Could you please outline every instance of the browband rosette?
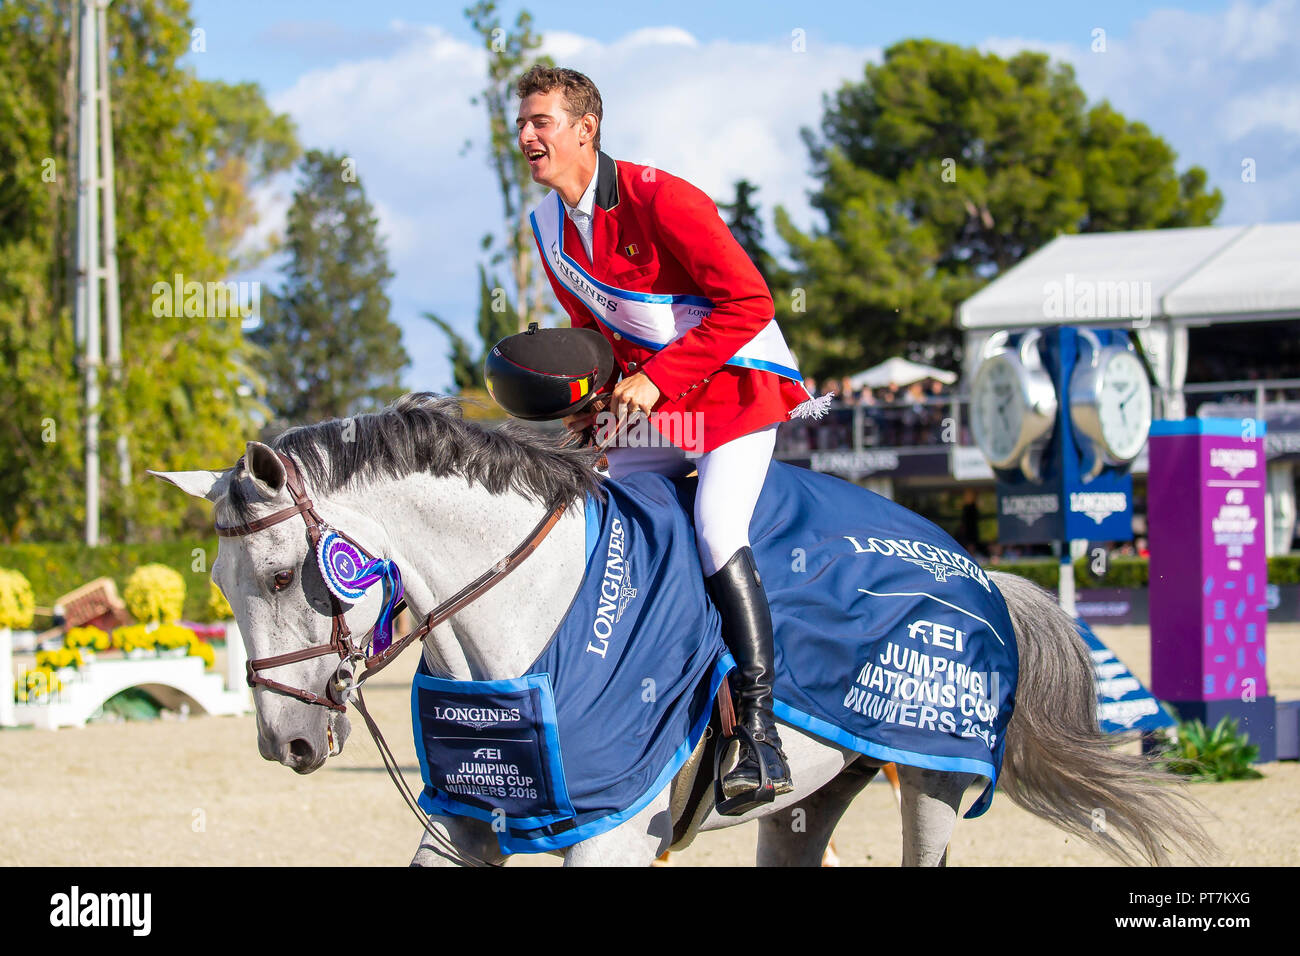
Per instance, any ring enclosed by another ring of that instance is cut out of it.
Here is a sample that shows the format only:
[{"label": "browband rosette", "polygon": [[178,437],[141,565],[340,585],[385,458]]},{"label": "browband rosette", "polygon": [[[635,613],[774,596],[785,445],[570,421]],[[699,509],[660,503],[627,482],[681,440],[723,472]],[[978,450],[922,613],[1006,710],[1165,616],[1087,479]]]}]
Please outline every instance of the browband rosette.
[{"label": "browband rosette", "polygon": [[334,529],[325,529],[320,537],[317,548],[318,565],[328,589],[340,600],[352,603],[359,601],[376,582],[382,581],[384,585],[383,606],[373,629],[373,650],[376,654],[387,648],[391,642],[394,612],[403,592],[399,570],[393,562],[380,558],[371,558],[358,546]]}]

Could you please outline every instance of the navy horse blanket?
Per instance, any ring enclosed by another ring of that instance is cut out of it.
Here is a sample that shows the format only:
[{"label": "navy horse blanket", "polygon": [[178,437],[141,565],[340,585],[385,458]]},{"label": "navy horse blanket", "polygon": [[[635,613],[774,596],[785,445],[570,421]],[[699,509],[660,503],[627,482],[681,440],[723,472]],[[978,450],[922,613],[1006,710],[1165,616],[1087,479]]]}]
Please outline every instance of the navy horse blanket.
[{"label": "navy horse blanket", "polygon": [[[537,852],[565,847],[610,829],[641,811],[669,782],[694,749],[707,725],[718,684],[734,664],[721,639],[719,616],[706,596],[691,520],[695,481],[642,473],[606,483],[607,501],[587,500],[587,575],[545,650],[520,679],[452,682],[429,675],[422,662],[412,684],[412,716],[423,781],[420,803],[430,813],[460,814],[491,822],[503,852]],[[989,784],[965,816],[978,816],[988,808],[1000,768],[1019,670],[1016,643],[1004,599],[982,569],[941,529],[890,500],[838,479],[774,461],[750,525],[751,543],[771,608],[776,638],[775,713],[780,720],[849,750],[905,765],[982,775]]]}]

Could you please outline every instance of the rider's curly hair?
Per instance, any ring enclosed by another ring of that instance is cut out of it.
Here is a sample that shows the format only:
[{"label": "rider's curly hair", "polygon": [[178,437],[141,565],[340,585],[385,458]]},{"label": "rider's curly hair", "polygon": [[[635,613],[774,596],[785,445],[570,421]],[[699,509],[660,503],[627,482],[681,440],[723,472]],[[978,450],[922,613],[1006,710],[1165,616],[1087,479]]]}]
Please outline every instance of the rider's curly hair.
[{"label": "rider's curly hair", "polygon": [[519,78],[516,87],[516,94],[521,100],[534,93],[548,93],[558,90],[562,91],[565,110],[575,124],[587,113],[595,114],[598,121],[596,135],[592,144],[595,151],[600,151],[600,125],[603,121],[602,102],[599,91],[593,82],[585,75],[572,69],[552,67],[539,64],[532,67]]}]

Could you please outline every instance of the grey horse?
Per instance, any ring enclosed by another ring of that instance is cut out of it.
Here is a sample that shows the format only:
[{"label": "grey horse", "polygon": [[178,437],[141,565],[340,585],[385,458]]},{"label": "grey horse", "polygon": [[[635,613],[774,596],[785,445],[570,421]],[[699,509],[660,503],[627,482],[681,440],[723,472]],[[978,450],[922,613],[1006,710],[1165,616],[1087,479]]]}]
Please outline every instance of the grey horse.
[{"label": "grey horse", "polygon": [[[266,445],[250,441],[241,463],[223,470],[153,474],[214,503],[218,525],[242,524],[290,506],[281,452],[296,462],[321,518],[400,566],[409,607],[417,620],[520,543],[549,507],[573,501],[555,528],[517,572],[425,637],[422,654],[431,673],[459,680],[516,678],[530,668],[567,610],[585,572],[583,495],[599,488],[592,453],[514,423],[491,429],[466,421],[457,400],[422,393],[404,396],[380,412],[293,429]],[[1091,660],[1071,621],[1048,592],[1017,576],[990,572],[1008,607],[1019,647],[1019,684],[998,786],[1014,803],[1128,862],[1169,863],[1176,853],[1195,861],[1206,859],[1214,848],[1192,813],[1194,801],[1148,757],[1119,752],[1098,727]],[[758,864],[817,866],[838,821],[881,764],[787,725],[782,731],[796,790],[742,817],[700,815],[687,838],[673,845],[681,793],[699,767],[691,763],[640,813],[615,828],[563,850],[565,865],[648,865],[667,849],[681,849],[695,833],[759,820]],[[269,657],[330,641],[330,599],[301,523],[296,517],[247,536],[222,538],[212,573],[231,605],[251,659]],[[348,737],[347,717],[259,685],[254,693],[261,755],[305,774],[317,770]],[[944,866],[959,804],[974,775],[900,766],[904,865]],[[490,863],[504,860],[488,822],[435,814],[431,825],[461,851]],[[319,691],[333,675],[338,659],[320,657],[276,668],[276,681]],[[350,630],[364,635],[380,611],[376,587],[346,612]],[[448,862],[425,833],[412,863],[437,866]],[[792,812],[800,810],[803,827],[791,826]]]}]

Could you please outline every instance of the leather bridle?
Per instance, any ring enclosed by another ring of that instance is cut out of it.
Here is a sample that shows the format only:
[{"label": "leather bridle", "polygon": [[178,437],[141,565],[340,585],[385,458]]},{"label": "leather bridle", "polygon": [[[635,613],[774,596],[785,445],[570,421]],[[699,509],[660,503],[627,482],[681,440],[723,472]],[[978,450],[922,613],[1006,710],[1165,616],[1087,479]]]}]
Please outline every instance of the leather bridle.
[{"label": "leather bridle", "polygon": [[[270,657],[247,660],[247,684],[253,688],[258,685],[341,713],[346,711],[346,703],[352,684],[351,663],[360,661],[364,668],[363,680],[368,679],[392,661],[399,653],[496,585],[536,549],[562,516],[567,507],[567,503],[547,513],[519,546],[455,594],[432,609],[420,625],[382,651],[369,656],[353,642],[340,599],[330,590],[332,624],[330,642]],[[315,510],[296,464],[284,454],[275,452],[286,472],[286,486],[295,504],[270,515],[239,525],[215,527],[221,537],[240,537],[268,528],[302,514],[313,553],[325,529],[332,530],[368,557],[368,552],[344,533],[328,525]],[[336,654],[341,660],[323,695],[287,685],[260,675],[259,671],[325,656]]]}]

